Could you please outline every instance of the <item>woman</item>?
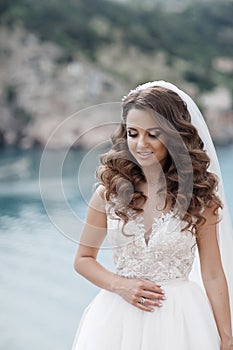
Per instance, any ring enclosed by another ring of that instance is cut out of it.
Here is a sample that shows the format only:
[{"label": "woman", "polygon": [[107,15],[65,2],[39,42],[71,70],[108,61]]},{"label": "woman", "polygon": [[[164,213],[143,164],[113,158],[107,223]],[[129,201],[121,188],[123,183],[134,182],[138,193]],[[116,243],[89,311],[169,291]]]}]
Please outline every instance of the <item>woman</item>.
[{"label": "woman", "polygon": [[[73,345],[73,350],[168,350],[233,350],[233,344],[230,304],[231,284],[233,277],[231,263],[227,260],[233,251],[231,226],[223,192],[221,176],[213,145],[207,128],[197,107],[190,97],[173,85],[162,81],[142,85],[131,91],[123,100],[123,111],[121,125],[112,137],[113,145],[111,150],[101,157],[101,165],[96,173],[100,184],[90,202],[85,226],[75,260],[75,270],[102,289],[84,313],[76,338]],[[110,272],[96,261],[98,251],[107,233],[109,243],[113,251],[116,273]],[[202,282],[197,274],[201,270]]]}]

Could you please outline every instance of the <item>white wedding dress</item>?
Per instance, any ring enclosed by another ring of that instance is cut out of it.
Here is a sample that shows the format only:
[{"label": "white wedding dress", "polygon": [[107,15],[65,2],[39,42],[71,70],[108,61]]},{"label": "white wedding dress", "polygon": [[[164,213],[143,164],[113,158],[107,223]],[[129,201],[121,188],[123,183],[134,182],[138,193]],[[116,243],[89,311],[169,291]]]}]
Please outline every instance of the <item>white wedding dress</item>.
[{"label": "white wedding dress", "polygon": [[181,229],[185,223],[171,210],[154,220],[151,234],[148,241],[144,240],[145,230],[141,214],[135,219],[129,221],[124,228],[125,235],[121,233],[122,221],[114,220],[115,214],[113,208],[107,205],[108,229],[108,239],[113,251],[116,273],[126,277],[135,277],[147,279],[160,284],[165,291],[166,299],[161,307],[156,307],[154,312],[145,312],[128,303],[121,296],[102,289],[84,312],[82,319],[73,344],[72,350],[199,350],[220,350],[220,340],[210,303],[203,289],[196,283],[189,280],[189,275],[194,261],[196,246],[196,240],[189,231],[181,232]]}]

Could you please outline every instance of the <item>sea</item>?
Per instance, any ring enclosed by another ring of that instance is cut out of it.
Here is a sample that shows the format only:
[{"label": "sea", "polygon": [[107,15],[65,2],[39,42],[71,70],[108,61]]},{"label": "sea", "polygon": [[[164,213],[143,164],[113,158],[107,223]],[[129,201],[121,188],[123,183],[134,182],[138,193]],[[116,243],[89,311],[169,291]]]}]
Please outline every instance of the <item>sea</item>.
[{"label": "sea", "polygon": [[[76,273],[73,266],[78,243],[86,215],[87,204],[94,190],[96,182],[95,169],[99,162],[98,153],[73,149],[68,152],[53,150],[44,151],[40,149],[22,150],[10,148],[0,151],[0,204],[1,208],[0,221],[0,350],[70,350],[83,312],[94,297],[98,293],[99,289]],[[231,215],[233,219],[233,145],[222,147],[216,147],[222,172],[226,194]],[[112,271],[113,265],[111,250],[106,243],[99,252],[99,261]]]}]

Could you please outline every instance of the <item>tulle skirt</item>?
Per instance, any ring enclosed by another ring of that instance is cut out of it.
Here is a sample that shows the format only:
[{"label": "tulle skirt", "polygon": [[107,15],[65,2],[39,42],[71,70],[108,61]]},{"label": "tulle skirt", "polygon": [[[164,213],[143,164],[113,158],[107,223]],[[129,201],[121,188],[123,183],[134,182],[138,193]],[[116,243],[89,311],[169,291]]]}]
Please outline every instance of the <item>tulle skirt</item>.
[{"label": "tulle skirt", "polygon": [[175,280],[163,281],[159,283],[164,289],[166,297],[162,307],[156,307],[154,312],[145,312],[128,303],[117,294],[102,290],[99,293],[86,309],[81,320],[73,345],[72,350],[180,350],[220,350],[220,340],[210,303],[205,293],[199,285],[186,279]]}]

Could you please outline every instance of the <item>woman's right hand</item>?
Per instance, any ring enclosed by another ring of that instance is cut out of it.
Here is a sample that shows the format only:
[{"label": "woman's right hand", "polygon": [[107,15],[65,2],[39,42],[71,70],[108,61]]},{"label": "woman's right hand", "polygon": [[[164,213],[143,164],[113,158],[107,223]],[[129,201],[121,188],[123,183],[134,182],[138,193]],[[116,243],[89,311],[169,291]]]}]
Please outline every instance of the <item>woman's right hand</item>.
[{"label": "woman's right hand", "polygon": [[131,278],[127,278],[119,276],[117,283],[117,287],[115,288],[115,292],[121,296],[121,297],[132,305],[144,311],[153,312],[155,307],[162,307],[162,300],[166,299],[164,292],[160,286],[155,283],[145,279]]}]

